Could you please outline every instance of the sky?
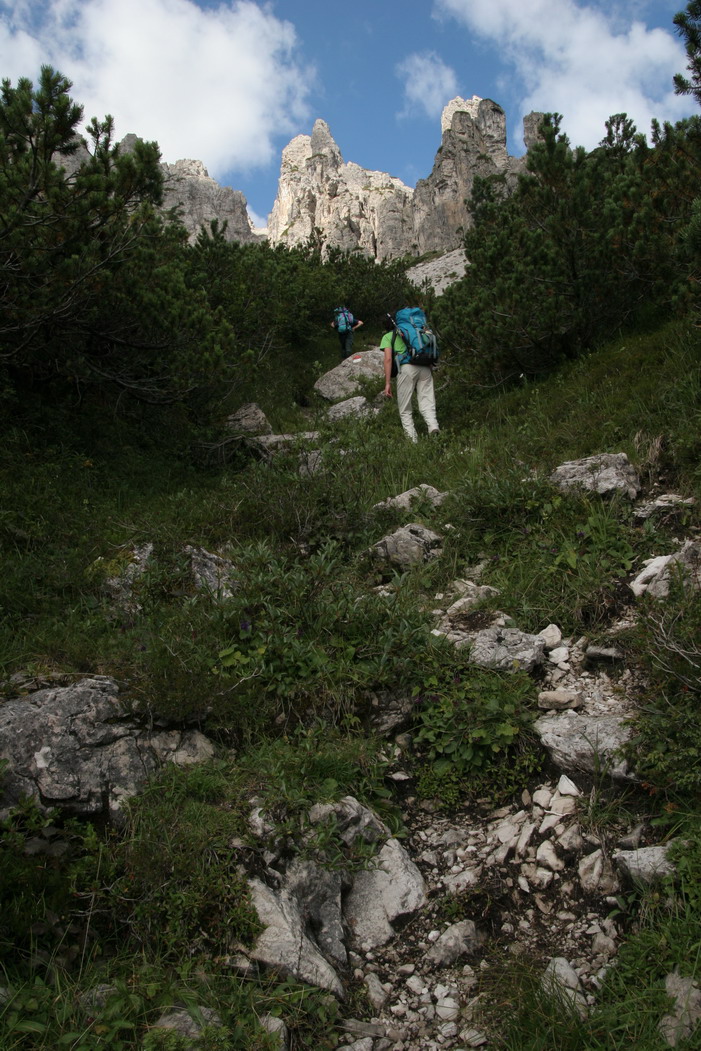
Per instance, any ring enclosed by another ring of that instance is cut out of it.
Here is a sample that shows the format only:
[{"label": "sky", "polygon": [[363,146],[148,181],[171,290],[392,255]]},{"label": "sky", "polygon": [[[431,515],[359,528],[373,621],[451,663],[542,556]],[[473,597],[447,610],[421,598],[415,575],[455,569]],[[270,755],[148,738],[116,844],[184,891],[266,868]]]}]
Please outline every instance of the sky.
[{"label": "sky", "polygon": [[333,0],[0,0],[0,75],[14,83],[22,76],[35,80],[43,64],[53,66],[72,81],[72,97],[84,107],[85,119],[113,115],[117,140],[130,133],[158,142],[165,162],[186,158],[201,160],[213,178],[244,193],[255,225],[263,225],[275,199],[282,150],[294,135],[311,133],[315,118],[326,120],[345,160],[396,176],[410,186],[429,175],[441,140],[440,114],[454,96],[491,98],[505,109],[510,154],[523,154],[522,118],[532,110],[561,113],[570,143],[592,149],[604,137],[607,117],[624,111],[646,135],[652,119],[675,122],[698,111],[692,99],[674,94],[672,76],[687,69],[686,53],[671,19],[687,5],[679,0]]}]

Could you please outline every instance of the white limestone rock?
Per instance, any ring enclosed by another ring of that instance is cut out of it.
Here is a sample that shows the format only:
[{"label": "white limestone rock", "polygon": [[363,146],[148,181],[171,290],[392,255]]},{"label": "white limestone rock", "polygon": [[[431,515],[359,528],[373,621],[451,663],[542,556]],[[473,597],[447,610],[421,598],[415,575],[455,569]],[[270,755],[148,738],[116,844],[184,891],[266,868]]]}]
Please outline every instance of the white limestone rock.
[{"label": "white limestone rock", "polygon": [[595,492],[601,495],[623,494],[634,500],[640,489],[640,482],[638,474],[623,452],[613,454],[601,454],[563,463],[551,474],[550,481],[562,490],[579,489]]},{"label": "white limestone rock", "polygon": [[627,761],[621,757],[620,751],[632,735],[631,727],[622,719],[614,715],[588,716],[569,710],[540,717],[534,724],[534,728],[555,764],[562,770],[569,773],[581,771],[593,774],[605,771],[615,780],[626,781],[631,779]]}]

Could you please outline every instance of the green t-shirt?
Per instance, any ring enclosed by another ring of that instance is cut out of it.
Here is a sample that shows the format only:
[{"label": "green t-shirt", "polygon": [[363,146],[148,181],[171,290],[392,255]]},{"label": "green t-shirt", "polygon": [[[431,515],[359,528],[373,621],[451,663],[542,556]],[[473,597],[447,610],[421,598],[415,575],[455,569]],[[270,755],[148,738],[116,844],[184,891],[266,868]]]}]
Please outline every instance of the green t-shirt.
[{"label": "green t-shirt", "polygon": [[389,331],[381,338],[380,349],[391,348],[394,338],[394,352],[398,365],[410,363],[411,357],[403,340],[401,335],[397,332]]}]

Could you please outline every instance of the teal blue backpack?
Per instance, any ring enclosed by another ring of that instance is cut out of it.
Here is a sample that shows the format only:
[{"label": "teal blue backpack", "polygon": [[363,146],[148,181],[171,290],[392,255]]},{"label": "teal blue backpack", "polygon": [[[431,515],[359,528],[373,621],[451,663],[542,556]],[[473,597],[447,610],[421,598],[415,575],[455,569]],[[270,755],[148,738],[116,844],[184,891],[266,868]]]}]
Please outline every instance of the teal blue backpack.
[{"label": "teal blue backpack", "polygon": [[344,307],[340,307],[335,309],[334,313],[335,317],[335,324],[336,328],[339,333],[344,333],[352,330],[354,323],[354,316]]},{"label": "teal blue backpack", "polygon": [[435,335],[429,327],[424,311],[420,308],[406,308],[397,311],[395,317],[395,324],[411,356],[411,365],[433,365],[437,363],[440,354]]}]

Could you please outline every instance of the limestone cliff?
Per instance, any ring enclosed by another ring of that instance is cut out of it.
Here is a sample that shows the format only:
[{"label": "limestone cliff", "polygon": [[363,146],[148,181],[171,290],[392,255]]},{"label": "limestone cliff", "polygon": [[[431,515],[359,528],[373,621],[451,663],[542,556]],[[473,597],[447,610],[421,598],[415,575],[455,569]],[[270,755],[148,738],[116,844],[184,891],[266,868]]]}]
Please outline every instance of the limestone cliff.
[{"label": "limestone cliff", "polygon": [[[368,171],[351,162],[346,164],[326,122],[317,119],[311,136],[299,135],[283,150],[277,197],[268,224],[268,237],[273,244],[299,245],[319,235],[327,247],[361,251],[380,260],[411,254],[451,251],[462,244],[462,231],[472,223],[467,204],[475,176],[502,173],[512,182],[525,162],[507,154],[505,113],[496,103],[476,96],[469,100],[455,98],[444,109],[441,122],[442,140],[431,174],[412,189],[387,173]],[[536,135],[539,114],[530,114],[524,122],[527,147]]]},{"label": "limestone cliff", "polygon": [[[199,160],[183,159],[171,164],[161,163],[164,179],[163,210],[176,209],[180,219],[187,230],[190,242],[194,242],[202,226],[209,228],[212,221],[216,219],[221,228],[226,221],[225,240],[243,242],[265,240],[265,231],[255,231],[248,216],[246,199],[241,191],[220,185],[210,177],[203,163]],[[76,153],[62,159],[62,165],[69,174],[73,172],[90,157],[85,144],[82,140]],[[130,132],[118,143],[121,153],[131,153],[139,137]]]},{"label": "limestone cliff", "polygon": [[381,172],[369,171],[353,163],[345,163],[326,123],[322,120],[316,120],[311,136],[296,136],[283,151],[277,196],[268,223],[268,236],[272,244],[298,245],[306,242],[320,230],[326,246],[349,250],[358,249],[380,260],[404,254],[412,236],[413,222],[412,202],[413,191],[398,179]]},{"label": "limestone cliff", "polygon": [[504,111],[496,103],[475,96],[470,100],[455,99],[444,108],[442,120],[442,140],[430,175],[416,184],[413,201],[414,223],[413,250],[420,255],[434,251],[448,251],[458,248],[462,242],[462,234],[472,223],[468,205],[475,176],[483,177],[503,173],[511,180],[515,180],[516,172],[523,167],[523,160],[508,156],[506,145],[506,123]]},{"label": "limestone cliff", "polygon": [[[379,261],[410,255],[451,252],[462,246],[463,232],[472,224],[468,204],[475,176],[503,173],[513,183],[525,159],[508,156],[505,113],[495,102],[475,96],[469,100],[455,98],[444,108],[441,121],[442,138],[431,173],[413,189],[385,172],[367,170],[352,162],[345,162],[326,122],[317,119],[310,135],[298,135],[283,149],[277,194],[266,231],[254,231],[247,212],[246,200],[242,192],[217,184],[200,160],[184,160],[162,165],[165,177],[164,208],[176,208],[192,242],[214,220],[227,225],[225,236],[229,241],[250,242],[268,237],[271,243],[295,246],[320,238],[327,249],[358,250]],[[533,113],[524,119],[524,139],[527,149],[535,140],[541,115]],[[135,136],[129,134],[119,145],[124,150],[132,149]],[[80,162],[82,152],[65,164],[70,169]]]},{"label": "limestone cliff", "polygon": [[200,160],[180,160],[174,163],[162,165],[165,177],[164,190],[164,209],[176,208],[182,222],[188,231],[190,240],[194,242],[202,226],[208,228],[215,218],[221,227],[226,221],[225,240],[230,241],[247,242],[261,239],[261,235],[255,232],[248,216],[245,197],[241,191],[221,186],[210,176]]}]

